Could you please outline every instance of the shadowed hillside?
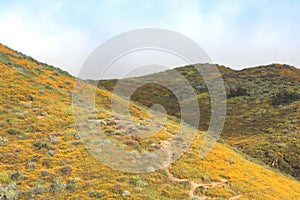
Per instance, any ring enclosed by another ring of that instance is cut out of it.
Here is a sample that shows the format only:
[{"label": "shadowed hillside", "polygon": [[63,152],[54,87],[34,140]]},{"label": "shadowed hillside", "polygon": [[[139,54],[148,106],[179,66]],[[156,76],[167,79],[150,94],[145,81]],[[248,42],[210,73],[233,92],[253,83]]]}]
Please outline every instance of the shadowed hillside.
[{"label": "shadowed hillside", "polygon": [[[113,199],[257,199],[300,199],[300,185],[298,181],[250,161],[247,157],[233,150],[225,144],[218,143],[214,148],[203,160],[197,157],[204,133],[194,130],[189,130],[196,133],[196,137],[192,144],[184,155],[166,168],[155,171],[148,167],[148,173],[137,174],[125,173],[107,167],[96,160],[86,149],[82,142],[90,138],[82,139],[82,135],[76,131],[72,114],[72,98],[74,78],[62,70],[40,63],[29,57],[0,45],[0,90],[1,94],[0,103],[0,199]],[[160,132],[151,138],[135,139],[128,130],[127,123],[128,119],[121,116],[112,116],[110,109],[110,102],[111,94],[108,90],[97,89],[95,117],[81,125],[90,130],[100,125],[108,139],[102,140],[95,138],[91,141],[95,144],[104,143],[114,144],[137,155],[142,152],[141,156],[146,155],[157,149],[162,148],[165,143],[159,140],[167,142],[170,137],[174,137],[178,128],[178,124],[174,118],[170,116]],[[155,125],[148,113],[146,108],[133,103],[130,108],[138,129],[144,130],[149,124]],[[232,98],[233,103],[235,98],[241,98],[241,104],[250,96]],[[205,92],[198,97],[206,99]],[[284,106],[291,106],[296,107],[293,103]],[[121,126],[116,126],[117,122],[121,122]],[[122,98],[118,98],[118,102],[122,102]],[[236,142],[240,140],[232,136]],[[270,105],[274,110],[277,106]],[[234,133],[239,136],[239,131]],[[284,136],[292,134],[288,132]],[[116,156],[116,160],[122,159]]]}]

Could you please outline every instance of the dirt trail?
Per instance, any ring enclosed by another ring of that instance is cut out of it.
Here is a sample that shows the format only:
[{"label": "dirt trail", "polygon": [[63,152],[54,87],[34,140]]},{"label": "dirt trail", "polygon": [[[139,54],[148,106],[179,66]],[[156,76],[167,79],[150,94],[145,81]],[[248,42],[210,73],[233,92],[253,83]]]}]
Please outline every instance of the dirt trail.
[{"label": "dirt trail", "polygon": [[244,195],[237,195],[232,197],[231,196],[230,200],[233,200],[236,199],[240,198]]},{"label": "dirt trail", "polygon": [[[167,167],[166,171],[169,179],[174,182],[189,182],[191,186],[191,189],[187,192],[191,198],[195,197],[195,195],[194,194],[196,189],[201,186],[205,188],[206,189],[210,187],[220,187],[225,186],[228,182],[228,180],[224,179],[222,179],[218,182],[202,183],[196,182],[192,180],[187,179],[183,179],[175,177],[172,173],[171,174],[169,170]],[[230,200],[238,199],[239,198],[243,196],[241,195],[235,195],[237,196],[230,197]],[[209,197],[204,195],[200,197],[202,198],[200,199],[212,199]]]},{"label": "dirt trail", "polygon": [[[194,193],[197,188],[200,187],[207,189],[210,187],[220,187],[224,186],[228,184],[228,180],[224,179],[222,179],[218,182],[201,183],[193,181],[193,180],[177,178],[169,171],[170,164],[174,158],[174,149],[170,146],[169,146],[172,140],[172,139],[177,136],[172,134],[165,128],[163,128],[165,132],[169,137],[167,140],[163,141],[160,142],[161,149],[163,149],[167,154],[164,161],[164,166],[166,166],[166,171],[169,179],[173,182],[186,182],[190,183],[191,187],[189,191],[187,191],[187,193],[191,198],[195,197]],[[117,123],[119,127],[114,128],[126,130],[130,127],[131,123],[125,120],[115,119],[113,119],[107,122],[106,122],[102,120],[104,124],[111,126],[116,126]],[[199,198],[203,200],[210,199],[211,199],[211,197],[203,195]],[[229,198],[231,200],[237,199],[243,196],[241,195],[237,195]],[[182,148],[184,147],[180,147],[178,148]],[[117,121],[118,123],[115,122]]]},{"label": "dirt trail", "polygon": [[[221,187],[227,184],[228,180],[222,178],[220,182],[201,183],[196,182],[192,180],[187,179],[183,179],[175,177],[169,170],[170,165],[172,156],[172,152],[168,149],[167,148],[165,149],[168,154],[168,159],[167,157],[166,162],[168,165],[166,169],[167,174],[169,179],[174,182],[189,182],[191,186],[191,189],[187,192],[192,199],[195,195],[194,194],[196,189],[201,186],[205,188],[206,189],[210,187]],[[166,141],[162,144],[165,148],[170,140],[171,140],[170,138],[169,141]],[[210,199],[210,197],[204,195],[200,198],[203,199]],[[171,138],[174,137],[174,136],[170,134]]]}]

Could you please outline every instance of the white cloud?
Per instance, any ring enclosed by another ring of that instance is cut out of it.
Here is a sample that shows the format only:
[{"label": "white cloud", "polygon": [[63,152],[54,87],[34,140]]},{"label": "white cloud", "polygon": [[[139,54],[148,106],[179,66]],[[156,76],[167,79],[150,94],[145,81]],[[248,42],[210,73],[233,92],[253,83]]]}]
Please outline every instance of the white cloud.
[{"label": "white cloud", "polygon": [[76,74],[83,61],[83,59],[87,56],[89,52],[87,52],[91,47],[88,45],[89,43],[81,32],[77,30],[67,29],[56,29],[50,32],[40,31],[30,26],[30,22],[27,21],[18,16],[13,17],[9,17],[9,19],[1,18],[0,21],[0,26],[4,28],[0,32],[0,37],[3,43],[8,46],[12,48],[22,52],[48,64],[58,66],[72,73],[72,74]]},{"label": "white cloud", "polygon": [[300,18],[299,11],[300,3],[293,1],[288,5],[280,2],[256,1],[208,1],[123,1],[118,0],[114,1],[89,2],[73,1],[59,1],[55,3],[48,1],[31,3],[11,3],[7,6],[0,8],[1,13],[0,24],[0,42],[44,62],[60,67],[76,75],[80,67],[90,52],[102,42],[119,33],[133,29],[149,27],[170,29],[186,35],[200,44],[207,52],[214,62],[237,68],[275,62],[288,63],[300,67],[300,59],[298,53],[300,28],[298,22]]}]

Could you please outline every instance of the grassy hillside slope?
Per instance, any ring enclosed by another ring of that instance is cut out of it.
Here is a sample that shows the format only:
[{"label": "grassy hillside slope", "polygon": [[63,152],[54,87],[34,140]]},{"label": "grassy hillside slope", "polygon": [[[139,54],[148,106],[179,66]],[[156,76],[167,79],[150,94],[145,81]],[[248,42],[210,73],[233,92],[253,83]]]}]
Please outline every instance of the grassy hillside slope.
[{"label": "grassy hillside slope", "polygon": [[[72,91],[74,78],[65,72],[58,69],[35,61],[0,44],[0,90],[1,94],[0,103],[0,199],[7,199],[127,199],[197,199],[201,198],[206,199],[300,199],[300,183],[297,181],[252,162],[242,155],[234,151],[224,144],[219,144],[203,159],[198,158],[198,153],[204,133],[196,132],[196,138],[188,151],[178,160],[166,168],[151,173],[141,174],[124,173],[107,167],[99,162],[87,151],[75,129],[72,113]],[[114,122],[121,118],[111,116],[108,102],[112,93],[105,90],[97,89],[97,119],[103,124],[107,134],[111,134],[110,142],[115,142],[117,138],[125,137],[120,127],[114,126]],[[172,121],[172,116],[162,132],[151,139],[127,141],[124,147],[130,150],[145,151],[157,146],[157,140],[166,138],[178,128],[178,124]],[[146,109],[132,104],[132,112],[141,125],[150,123]]]},{"label": "grassy hillside slope", "polygon": [[[227,109],[226,122],[222,133],[222,137],[226,142],[247,154],[262,161],[268,165],[279,169],[294,176],[299,179],[300,177],[300,110],[300,69],[291,66],[278,64],[263,66],[239,70],[234,70],[222,66],[218,66],[224,80],[227,96]],[[168,88],[155,84],[147,84],[136,91],[132,97],[132,100],[146,106],[150,106],[154,103],[163,104],[169,115],[180,116],[180,108],[177,100],[174,94]],[[193,66],[187,66],[174,69],[187,79],[194,89],[197,95],[199,101],[201,114],[200,125],[200,130],[206,131],[210,120],[210,97],[206,86],[202,78]],[[180,90],[180,86],[175,80],[169,81],[168,77],[173,70],[163,72],[136,78],[130,78],[122,81],[123,84],[127,84],[129,88],[137,82],[142,82],[145,80],[159,80],[168,82],[173,84],[173,88]],[[104,80],[99,82],[99,87],[112,91],[117,80]]]}]

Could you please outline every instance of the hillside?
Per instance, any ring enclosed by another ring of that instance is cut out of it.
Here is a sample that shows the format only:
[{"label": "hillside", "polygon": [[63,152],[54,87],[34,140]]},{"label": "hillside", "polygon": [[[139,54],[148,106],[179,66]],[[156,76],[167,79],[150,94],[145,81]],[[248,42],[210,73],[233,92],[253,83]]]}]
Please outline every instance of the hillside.
[{"label": "hillside", "polygon": [[[74,78],[64,71],[39,62],[27,56],[0,45],[0,94],[0,199],[144,199],[201,199],[245,199],[300,199],[300,183],[292,178],[281,174],[251,161],[245,155],[233,150],[226,144],[218,143],[210,153],[203,159],[199,159],[198,152],[205,133],[195,130],[188,130],[196,133],[196,138],[186,152],[178,160],[162,169],[139,174],[121,172],[110,168],[97,161],[90,153],[82,143],[84,136],[77,133],[72,113],[72,98]],[[114,126],[120,121],[126,124],[126,120],[120,116],[112,116],[109,103],[112,95],[108,90],[97,89],[96,106],[95,115],[97,120],[105,131],[109,139],[105,141],[95,140],[94,142],[115,143],[121,147],[133,153],[150,152],[161,147],[158,140],[166,140],[174,134],[178,128],[175,118],[170,116],[162,131],[149,139],[132,139],[130,134],[125,136],[124,127]],[[131,110],[134,118],[141,129],[150,124],[159,126],[155,120],[151,122],[151,117],[146,108],[132,103]],[[89,120],[83,125],[89,128],[98,125]],[[287,106],[293,106],[297,108],[293,103]],[[115,160],[121,159],[115,156]],[[121,97],[117,100],[122,102]]]},{"label": "hillside", "polygon": [[[222,138],[228,143],[254,158],[260,160],[268,165],[279,169],[300,179],[300,150],[299,146],[300,142],[299,134],[300,126],[300,70],[292,66],[277,64],[250,68],[242,70],[233,70],[223,66],[218,66],[224,80],[227,94],[227,109],[226,122],[222,134]],[[132,100],[146,106],[150,106],[154,103],[158,103],[164,106],[169,114],[180,117],[180,108],[177,100],[174,94],[168,88],[155,84],[148,84],[138,89],[132,97]],[[193,66],[187,66],[174,69],[187,79],[194,89],[199,100],[201,115],[199,130],[206,131],[210,120],[210,97],[206,86],[202,78]],[[128,88],[137,83],[146,80],[153,80],[168,81],[169,74],[174,70],[167,71],[141,77],[122,80],[122,84],[127,84]],[[118,80],[100,80],[98,87],[112,91]],[[177,82],[173,80],[173,84],[172,88],[176,87]]]}]

